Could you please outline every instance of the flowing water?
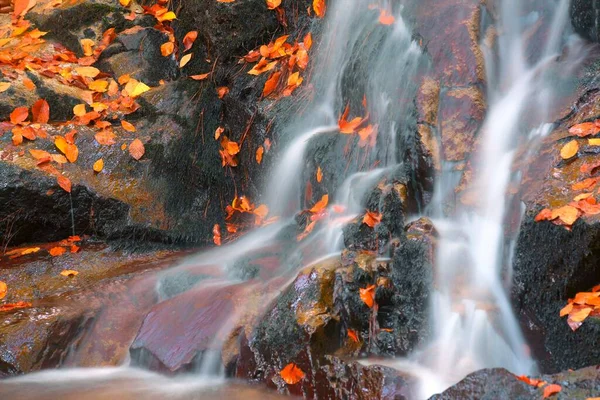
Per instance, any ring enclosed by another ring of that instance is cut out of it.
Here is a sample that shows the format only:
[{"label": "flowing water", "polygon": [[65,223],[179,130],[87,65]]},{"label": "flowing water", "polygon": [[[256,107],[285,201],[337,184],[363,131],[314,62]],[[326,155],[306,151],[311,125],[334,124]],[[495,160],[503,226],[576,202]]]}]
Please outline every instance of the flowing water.
[{"label": "flowing water", "polygon": [[[515,213],[509,189],[518,185],[519,175],[511,169],[516,148],[526,143],[534,149],[536,138],[547,133],[560,78],[567,77],[582,55],[569,33],[568,0],[498,0],[494,2],[495,14],[481,24],[495,25],[494,41],[485,36],[480,46],[485,56],[487,114],[468,167],[473,174],[465,196],[454,196],[461,172],[451,163],[442,163],[432,202],[420,211],[433,219],[440,234],[436,259],[437,283],[432,295],[431,318],[434,329],[431,341],[405,360],[397,360],[390,364],[421,378],[420,399],[440,391],[477,369],[502,366],[518,374],[536,371],[505,292],[510,278],[511,245],[518,231],[506,229],[507,215]],[[249,255],[277,245],[279,236],[295,224],[294,215],[307,206],[299,183],[306,180],[308,152],[313,141],[331,140],[333,151],[340,150],[336,143],[346,138],[338,132],[337,119],[348,102],[354,112],[362,109],[378,132],[375,146],[356,147],[346,157],[354,161],[346,163],[341,154],[333,154],[343,165],[332,178],[337,189],[330,203],[343,206],[342,210],[334,208],[306,239],[277,253],[277,263],[268,271],[259,271],[248,291],[265,291],[266,302],[295,277],[299,268],[332,256],[338,256],[343,247],[343,227],[364,212],[366,195],[384,178],[394,176],[403,166],[406,142],[412,139],[410,112],[418,75],[426,66],[424,50],[413,37],[410,12],[419,0],[379,2],[381,9],[392,10],[396,21],[388,27],[378,23],[379,11],[370,9],[367,1],[335,0],[329,5],[322,41],[313,57],[314,72],[310,80],[315,94],[305,113],[290,123],[283,137],[292,138],[274,170],[263,199],[280,221],[249,233],[232,244],[197,255],[161,275],[156,288],[161,301],[167,301],[200,286],[233,287],[249,278],[242,261]],[[196,376],[168,378],[130,367],[44,372],[2,382],[0,394],[12,390],[35,399],[54,390],[63,398],[91,398],[120,393],[122,398],[236,398],[236,388],[225,393],[219,351],[208,352],[200,362]],[[230,330],[243,311],[237,310],[222,323],[222,332]],[[240,388],[241,398],[251,392]],[[569,57],[559,57],[568,47]],[[218,277],[210,277],[216,267]]]}]

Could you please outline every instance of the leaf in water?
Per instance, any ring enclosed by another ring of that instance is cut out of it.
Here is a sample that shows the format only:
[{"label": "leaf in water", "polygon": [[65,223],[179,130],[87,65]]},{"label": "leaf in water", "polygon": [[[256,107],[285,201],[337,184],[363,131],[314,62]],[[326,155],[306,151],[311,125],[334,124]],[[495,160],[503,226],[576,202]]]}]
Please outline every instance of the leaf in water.
[{"label": "leaf in water", "polygon": [[379,23],[383,25],[392,25],[395,21],[395,20],[394,16],[390,14],[387,10],[383,9],[380,9]]},{"label": "leaf in water", "polygon": [[328,194],[326,194],[322,196],[322,197],[309,211],[312,213],[318,213],[322,211],[327,207],[328,203],[328,198],[329,200]]},{"label": "leaf in water", "polygon": [[48,123],[49,119],[50,109],[49,105],[46,100],[42,99],[38,99],[33,105],[31,109],[32,115],[32,119],[34,123],[41,123],[43,124]]},{"label": "leaf in water", "polygon": [[185,35],[183,39],[184,51],[186,51],[190,50],[198,36],[198,32],[196,31],[190,31]]},{"label": "leaf in water", "polygon": [[545,387],[544,386],[543,394],[543,398],[547,398],[555,394],[560,392],[562,388],[561,387],[560,385],[555,384],[551,384]]},{"label": "leaf in water", "polygon": [[0,281],[0,300],[4,298],[6,295],[8,291],[8,288],[6,283],[2,281]]},{"label": "leaf in water", "polygon": [[284,381],[288,384],[292,385],[298,383],[304,378],[305,374],[295,363],[289,363],[280,371],[280,375]]},{"label": "leaf in water", "polygon": [[367,211],[363,218],[362,222],[372,228],[376,226],[381,222],[382,214],[378,212]]},{"label": "leaf in water", "polygon": [[102,171],[104,166],[104,162],[102,158],[101,158],[94,162],[93,167],[93,171],[97,173],[101,172]]},{"label": "leaf in water", "polygon": [[571,140],[561,148],[560,153],[561,157],[566,160],[571,158],[575,156],[578,152],[579,148],[578,142],[575,140]]},{"label": "leaf in water", "polygon": [[57,246],[59,247],[54,247],[49,250],[49,254],[54,257],[62,255],[62,254],[66,253],[66,248]]},{"label": "leaf in water", "polygon": [[362,301],[370,308],[372,308],[374,304],[375,290],[376,286],[375,285],[371,285],[366,288],[360,288],[359,290],[359,294]]},{"label": "leaf in water", "polygon": [[72,185],[71,181],[66,177],[62,175],[60,175],[57,177],[57,181],[60,187],[64,190],[69,193],[71,193]]},{"label": "leaf in water", "polygon": [[132,141],[132,142],[129,146],[129,152],[132,157],[137,160],[141,159],[145,152],[145,148],[143,144],[139,139],[136,139]]},{"label": "leaf in water", "polygon": [[19,309],[32,307],[32,303],[28,302],[20,301],[19,302],[0,305],[0,312],[5,312],[14,310]]},{"label": "leaf in water", "polygon": [[79,274],[79,272],[75,270],[64,270],[60,272],[60,275],[71,278]]}]

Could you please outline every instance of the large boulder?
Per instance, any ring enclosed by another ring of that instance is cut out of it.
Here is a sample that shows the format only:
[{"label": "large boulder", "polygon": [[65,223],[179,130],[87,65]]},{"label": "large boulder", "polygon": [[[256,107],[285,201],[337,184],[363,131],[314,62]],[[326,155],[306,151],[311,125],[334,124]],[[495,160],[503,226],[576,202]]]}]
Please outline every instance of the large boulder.
[{"label": "large boulder", "polygon": [[576,32],[585,38],[595,42],[600,41],[600,30],[599,32],[600,16],[598,10],[600,10],[600,2],[597,0],[572,0],[571,3],[570,10],[571,22]]}]

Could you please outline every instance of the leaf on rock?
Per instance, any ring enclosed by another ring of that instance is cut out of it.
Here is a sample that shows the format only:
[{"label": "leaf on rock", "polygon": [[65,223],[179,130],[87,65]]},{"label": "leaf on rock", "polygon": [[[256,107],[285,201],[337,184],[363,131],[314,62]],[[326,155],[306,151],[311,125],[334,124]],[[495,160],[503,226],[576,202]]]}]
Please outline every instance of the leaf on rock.
[{"label": "leaf on rock", "polygon": [[266,97],[273,93],[277,86],[278,86],[280,77],[281,76],[281,72],[277,71],[272,74],[271,75],[267,80],[265,83],[263,90],[263,97]]},{"label": "leaf on rock", "polygon": [[221,86],[223,87],[217,87],[217,94],[219,99],[223,99],[229,92],[230,91],[228,87]]},{"label": "leaf on rock", "polygon": [[261,164],[264,152],[264,148],[263,146],[259,146],[256,151],[256,160],[258,164]]},{"label": "leaf on rock", "polygon": [[315,13],[319,18],[323,18],[325,14],[326,10],[326,7],[325,0],[313,0],[313,9]]},{"label": "leaf on rock", "polygon": [[95,134],[95,139],[99,144],[104,145],[111,145],[116,143],[115,139],[116,135],[111,131],[107,129],[105,129]]},{"label": "leaf on rock", "polygon": [[79,272],[75,270],[64,270],[60,272],[60,275],[71,278],[79,274]]},{"label": "leaf on rock", "polygon": [[561,157],[566,160],[571,158],[575,156],[578,152],[579,148],[578,142],[575,140],[571,140],[561,148],[560,153]]},{"label": "leaf on rock", "polygon": [[104,166],[104,162],[102,158],[99,158],[93,165],[93,171],[97,173],[101,172],[102,171]]},{"label": "leaf on rock", "polygon": [[284,381],[288,384],[292,385],[297,383],[301,381],[305,377],[305,373],[294,363],[289,363],[280,371],[280,375]]},{"label": "leaf on rock", "polygon": [[0,281],[0,300],[4,298],[6,295],[8,291],[8,288],[6,283],[2,281]]},{"label": "leaf on rock", "polygon": [[575,322],[582,322],[589,316],[593,309],[590,307],[585,307],[569,315],[569,319]]},{"label": "leaf on rock", "polygon": [[195,75],[191,75],[190,78],[194,80],[201,81],[206,79],[210,74],[210,72],[208,73],[201,74]]},{"label": "leaf on rock", "polygon": [[66,248],[58,246],[56,247],[54,247],[49,250],[49,254],[54,257],[59,256],[65,253],[66,253]]},{"label": "leaf on rock", "polygon": [[145,152],[145,148],[143,144],[139,139],[134,139],[129,146],[129,152],[132,157],[137,160],[141,159]]},{"label": "leaf on rock", "polygon": [[271,10],[276,8],[281,4],[281,0],[266,0],[267,8]]},{"label": "leaf on rock", "polygon": [[221,233],[220,226],[219,224],[215,224],[212,231],[213,233],[213,241],[217,246],[221,246]]},{"label": "leaf on rock", "polygon": [[57,181],[60,187],[64,190],[69,193],[71,193],[72,185],[70,180],[66,177],[62,175],[60,175],[57,177]]},{"label": "leaf on rock", "polygon": [[547,398],[555,394],[560,392],[562,388],[561,387],[560,385],[555,384],[551,384],[545,387],[544,386],[543,394],[543,398]]},{"label": "leaf on rock", "polygon": [[29,114],[28,108],[26,107],[18,107],[13,110],[10,115],[10,122],[13,124],[19,124],[23,122],[28,118]]},{"label": "leaf on rock", "polygon": [[161,52],[162,56],[166,57],[171,55],[173,53],[174,49],[174,43],[172,42],[164,42],[160,47]]},{"label": "leaf on rock", "polygon": [[0,93],[7,91],[11,86],[11,83],[7,82],[0,82]]},{"label": "leaf on rock", "polygon": [[82,67],[78,67],[73,70],[79,75],[83,77],[94,78],[100,73],[100,70],[94,67],[89,66],[86,66]]},{"label": "leaf on rock", "polygon": [[359,290],[359,294],[362,301],[370,308],[372,308],[374,304],[375,290],[376,286],[375,285],[371,285],[366,288],[360,288]]},{"label": "leaf on rock", "polygon": [[49,105],[46,100],[42,99],[38,99],[33,105],[31,109],[32,115],[32,119],[34,123],[41,123],[43,124],[48,123],[49,119],[50,109]]},{"label": "leaf on rock", "polygon": [[363,218],[362,222],[372,228],[376,226],[381,222],[382,214],[378,212],[368,211],[367,209],[367,211]]},{"label": "leaf on rock", "polygon": [[321,183],[323,178],[323,173],[321,167],[319,166],[316,173],[316,179],[318,183]]},{"label": "leaf on rock", "polygon": [[580,137],[584,137],[600,133],[600,127],[595,124],[596,123],[591,122],[587,122],[572,126],[569,130],[569,133],[576,135]]},{"label": "leaf on rock", "polygon": [[322,197],[309,211],[314,214],[319,213],[325,209],[327,207],[329,198],[328,194],[326,194],[322,196]]},{"label": "leaf on rock", "polygon": [[32,303],[28,302],[20,301],[19,302],[0,305],[0,312],[5,312],[14,310],[19,309],[32,307]]},{"label": "leaf on rock", "polygon": [[184,51],[186,51],[190,50],[198,36],[198,32],[196,31],[190,31],[185,35],[183,39]]},{"label": "leaf on rock", "polygon": [[129,132],[136,132],[136,130],[135,126],[127,121],[123,120],[121,120],[121,124],[123,128],[124,129]]},{"label": "leaf on rock", "polygon": [[188,64],[192,57],[193,53],[191,53],[184,55],[181,59],[179,65],[180,68],[182,68],[187,64]]},{"label": "leaf on rock", "polygon": [[347,333],[349,338],[351,338],[354,342],[359,343],[359,340],[358,335],[356,331],[351,329],[348,329]]}]

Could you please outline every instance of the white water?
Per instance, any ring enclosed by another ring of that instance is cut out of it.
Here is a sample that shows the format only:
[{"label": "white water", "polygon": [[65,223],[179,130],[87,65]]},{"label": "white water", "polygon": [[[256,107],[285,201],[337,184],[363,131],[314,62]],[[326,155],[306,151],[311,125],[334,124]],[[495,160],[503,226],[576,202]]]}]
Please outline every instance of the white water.
[{"label": "white water", "polygon": [[[475,177],[469,189],[477,193],[475,206],[467,206],[457,202],[453,215],[441,214],[456,183],[456,173],[450,164],[445,165],[436,183],[437,187],[430,213],[440,234],[436,268],[438,280],[431,307],[431,317],[434,330],[432,341],[408,358],[392,364],[421,378],[421,398],[440,391],[475,370],[488,367],[504,367],[516,373],[531,373],[535,369],[507,298],[502,273],[509,270],[511,238],[505,232],[504,223],[510,198],[507,194],[507,186],[518,181],[518,175],[511,173],[514,150],[537,132],[547,132],[547,128],[540,128],[549,116],[554,96],[554,58],[565,45],[568,1],[541,0],[534,2],[554,11],[550,22],[542,20],[549,33],[539,59],[531,60],[522,39],[541,17],[534,13],[521,13],[520,0],[500,0],[497,42],[494,48],[482,48],[486,57],[488,114],[480,133],[481,141],[472,160]],[[379,125],[376,149],[354,152],[351,157],[365,157],[367,167],[377,160],[379,167],[361,170],[354,164],[338,180],[338,189],[330,204],[342,204],[346,211],[336,214],[330,206],[328,217],[321,221],[313,233],[280,259],[281,266],[273,276],[252,286],[252,290],[266,290],[271,278],[285,277],[287,282],[294,278],[298,268],[339,253],[343,246],[343,226],[363,212],[365,198],[381,179],[394,173],[401,152],[409,104],[397,100],[414,94],[414,78],[422,62],[422,50],[412,39],[411,29],[403,19],[401,6],[394,6],[396,21],[391,27],[377,24],[378,12],[355,0],[336,0],[329,6],[323,40],[313,61],[314,71],[311,82],[315,89],[315,100],[303,115],[291,123],[284,136],[292,138],[274,170],[264,198],[272,214],[282,216],[279,222],[247,234],[234,243],[191,257],[179,266],[164,273],[156,289],[163,300],[174,295],[164,289],[171,278],[184,271],[199,271],[217,265],[228,279],[206,279],[199,284],[235,284],[242,280],[236,273],[237,263],[248,254],[270,245],[293,221],[293,216],[303,207],[301,184],[305,178],[306,157],[310,142],[326,135],[337,135],[337,120],[350,96],[356,113],[363,93],[367,100],[370,123]],[[93,386],[124,374],[148,383],[156,379],[165,389],[160,392],[163,396],[176,398],[179,379],[156,378],[131,368],[82,370],[43,373],[11,381],[16,386],[34,382],[54,383],[62,388],[79,376]],[[223,377],[217,352],[204,358],[199,377],[190,378],[199,389],[209,383],[221,385]],[[240,315],[235,312],[221,330],[229,331]],[[564,61],[559,68],[569,68],[572,64]],[[386,9],[391,3],[384,0],[380,5]],[[265,302],[278,294],[273,292],[267,295]],[[183,284],[176,292],[190,289]]]}]

